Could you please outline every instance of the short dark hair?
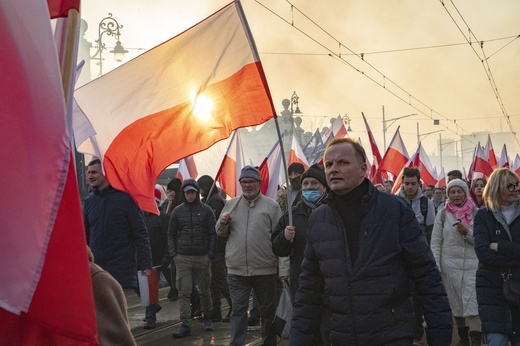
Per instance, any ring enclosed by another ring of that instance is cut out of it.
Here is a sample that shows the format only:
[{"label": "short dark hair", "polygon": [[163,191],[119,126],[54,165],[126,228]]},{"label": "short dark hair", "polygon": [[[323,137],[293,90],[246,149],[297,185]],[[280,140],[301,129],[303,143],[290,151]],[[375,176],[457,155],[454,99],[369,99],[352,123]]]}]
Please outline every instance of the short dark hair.
[{"label": "short dark hair", "polygon": [[91,166],[97,164],[101,165],[101,163],[100,159],[96,159],[98,158],[91,160],[88,164],[87,166]]},{"label": "short dark hair", "polygon": [[402,178],[403,182],[405,177],[411,178],[412,177],[416,177],[418,178],[418,182],[420,182],[421,179],[420,172],[417,168],[413,167],[405,167],[403,173],[403,174]]},{"label": "short dark hair", "polygon": [[349,138],[334,138],[326,145],[325,152],[332,146],[337,144],[344,143],[350,144],[354,147],[356,154],[356,155],[360,160],[361,163],[366,163],[367,159],[366,153],[364,149],[356,140]]},{"label": "short dark hair", "polygon": [[447,176],[451,176],[455,178],[456,179],[461,179],[462,181],[462,174],[460,170],[452,170],[447,173]]}]

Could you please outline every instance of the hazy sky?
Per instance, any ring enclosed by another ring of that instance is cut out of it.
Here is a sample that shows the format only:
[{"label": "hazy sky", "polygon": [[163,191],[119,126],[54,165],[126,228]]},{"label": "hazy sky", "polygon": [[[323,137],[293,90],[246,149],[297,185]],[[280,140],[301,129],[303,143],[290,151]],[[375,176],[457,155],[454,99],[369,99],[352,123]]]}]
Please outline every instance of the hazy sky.
[{"label": "hazy sky", "polygon": [[[419,115],[398,120],[389,127],[385,138],[388,145],[398,125],[410,155],[417,149],[417,125],[421,134],[445,130],[420,137],[428,155],[438,155],[439,133],[444,143],[461,140],[459,135],[474,132],[512,132],[502,110],[508,114],[514,132],[520,131],[520,39],[516,38],[520,33],[520,0],[466,0],[442,1],[409,0],[319,1],[243,0],[242,3],[260,54],[277,112],[283,109],[281,102],[297,91],[305,129],[311,130],[328,125],[331,117],[347,115],[351,120],[351,136],[369,144],[360,112],[366,115],[379,146],[383,150],[382,105],[387,120],[414,113]],[[126,61],[181,32],[227,4],[227,0],[190,1],[162,0],[90,0],[82,2],[82,17],[90,24],[85,38],[92,42],[97,38],[97,23],[110,12],[123,25],[121,42],[129,51]],[[507,145],[513,160],[520,147],[516,141],[509,138]],[[119,66],[108,55],[103,66],[104,72]],[[503,144],[497,140],[493,144],[498,155]],[[488,78],[488,67],[494,83],[492,88]],[[105,45],[114,46],[112,39],[108,38]],[[433,125],[433,119],[440,119],[440,125]],[[462,143],[467,148],[475,144]],[[483,41],[483,51],[478,41]]]}]

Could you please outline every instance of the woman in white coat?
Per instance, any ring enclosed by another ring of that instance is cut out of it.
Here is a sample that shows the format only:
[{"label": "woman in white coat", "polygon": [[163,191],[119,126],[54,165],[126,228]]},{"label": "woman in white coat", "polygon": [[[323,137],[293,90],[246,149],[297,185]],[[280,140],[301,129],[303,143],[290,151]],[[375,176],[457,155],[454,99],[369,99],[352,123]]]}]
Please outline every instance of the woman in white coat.
[{"label": "woman in white coat", "polygon": [[476,295],[475,280],[476,271],[478,267],[478,260],[475,254],[473,232],[473,221],[477,210],[470,196],[467,184],[458,178],[449,182],[447,189],[447,198],[444,209],[440,210],[436,217],[431,240],[431,248],[439,268],[458,330],[460,341],[458,345],[470,345],[470,337],[472,345],[481,345],[481,325],[478,313],[478,307]]}]

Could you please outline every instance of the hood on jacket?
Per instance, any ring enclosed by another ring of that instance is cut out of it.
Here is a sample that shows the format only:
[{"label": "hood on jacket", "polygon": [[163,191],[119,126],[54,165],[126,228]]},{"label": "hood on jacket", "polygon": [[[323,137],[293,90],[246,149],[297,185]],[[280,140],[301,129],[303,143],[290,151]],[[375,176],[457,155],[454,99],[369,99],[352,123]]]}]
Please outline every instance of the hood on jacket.
[{"label": "hood on jacket", "polygon": [[[184,180],[181,186],[181,190],[184,195],[184,192],[191,190],[195,190],[197,193],[197,195],[195,201],[196,202],[200,201],[200,191],[199,186],[196,180],[192,178],[189,178]],[[187,203],[187,201],[184,202]]]},{"label": "hood on jacket", "polygon": [[[202,175],[197,181],[198,184],[200,188],[204,190],[205,196],[208,196],[210,190],[214,183],[214,181],[212,177],[208,175]],[[213,193],[216,191],[217,191],[216,186],[215,187]]]}]

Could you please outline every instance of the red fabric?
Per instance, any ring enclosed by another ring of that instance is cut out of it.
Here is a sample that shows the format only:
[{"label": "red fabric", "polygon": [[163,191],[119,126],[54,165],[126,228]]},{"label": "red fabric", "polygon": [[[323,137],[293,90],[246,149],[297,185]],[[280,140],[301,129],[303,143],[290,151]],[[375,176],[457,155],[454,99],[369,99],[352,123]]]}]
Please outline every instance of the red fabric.
[{"label": "red fabric", "polygon": [[48,8],[49,8],[50,18],[67,17],[69,10],[74,9],[79,10],[80,4],[80,0],[47,0]]},{"label": "red fabric", "polygon": [[280,175],[282,158],[281,153],[279,141],[276,142],[265,159],[264,159],[259,168],[262,180],[260,188],[261,193],[268,197],[276,200],[276,196],[280,182]]}]

